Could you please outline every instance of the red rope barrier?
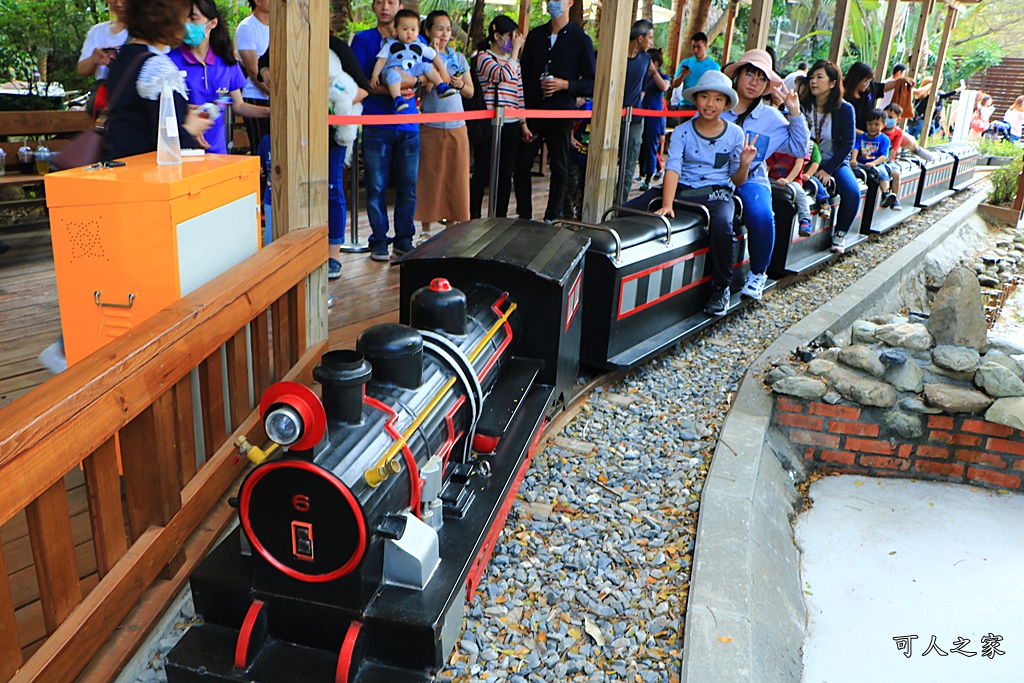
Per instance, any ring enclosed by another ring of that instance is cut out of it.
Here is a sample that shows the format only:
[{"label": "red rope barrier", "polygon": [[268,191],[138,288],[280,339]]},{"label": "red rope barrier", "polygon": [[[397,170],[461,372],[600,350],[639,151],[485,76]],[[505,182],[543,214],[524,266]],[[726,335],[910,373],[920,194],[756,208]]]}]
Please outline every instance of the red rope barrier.
[{"label": "red rope barrier", "polygon": [[[490,120],[496,118],[496,112],[492,110],[476,111],[403,115],[397,114],[341,116],[333,115],[328,117],[328,125],[395,125],[475,120]],[[512,109],[506,108],[503,115],[507,118],[586,120],[592,118],[593,113],[589,110],[558,110]],[[688,118],[693,116],[693,112],[685,112],[658,110],[649,110],[634,108],[631,113],[635,117],[675,117]],[[627,110],[623,109],[620,115],[625,116]]]}]

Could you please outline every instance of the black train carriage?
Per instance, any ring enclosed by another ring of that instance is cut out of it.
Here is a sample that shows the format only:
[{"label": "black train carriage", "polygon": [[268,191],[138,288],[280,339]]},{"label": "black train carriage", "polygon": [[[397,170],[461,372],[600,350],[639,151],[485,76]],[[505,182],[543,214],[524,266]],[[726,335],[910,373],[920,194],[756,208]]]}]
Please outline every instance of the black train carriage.
[{"label": "black train carriage", "polygon": [[953,185],[955,181],[954,168],[956,160],[954,156],[944,151],[937,149],[931,149],[933,160],[924,160],[917,157],[910,157],[910,160],[920,166],[923,174],[915,204],[921,208],[931,207],[954,193]]},{"label": "black train carriage", "polygon": [[813,182],[807,179],[802,187],[811,213],[811,230],[809,235],[799,235],[799,222],[793,192],[790,186],[783,188],[772,184],[772,200],[775,223],[775,241],[768,271],[768,276],[776,280],[805,273],[831,260],[834,256],[831,249],[834,214],[827,220],[822,217]]},{"label": "black train carriage", "polygon": [[904,156],[887,163],[900,173],[900,183],[896,193],[902,207],[898,212],[880,205],[882,197],[877,180],[869,179],[863,168],[856,169],[857,176],[869,187],[864,203],[870,210],[864,212],[861,227],[861,233],[884,233],[921,211],[916,204],[922,178],[922,169],[920,165]]},{"label": "black train carriage", "polygon": [[[260,403],[268,436],[286,449],[254,468],[243,482],[237,502],[241,524],[194,572],[190,581],[197,614],[203,617],[167,656],[169,683],[220,682],[340,681],[356,683],[433,680],[460,637],[465,606],[474,593],[530,461],[548,411],[558,392],[570,391],[575,380],[581,324],[579,299],[586,237],[550,226],[522,222],[491,232],[490,248],[480,238],[459,241],[473,232],[454,229],[403,265],[403,324],[376,325],[361,333],[355,350],[329,351],[314,371],[323,398],[301,385],[283,382],[271,387]],[[429,255],[442,243],[457,247],[484,277],[473,279],[458,257],[433,261]],[[409,291],[404,288],[429,271],[433,277]],[[442,277],[446,273],[461,284],[458,289]]]},{"label": "black train carriage", "polygon": [[937,150],[952,155],[955,161],[950,186],[950,190],[959,191],[969,187],[981,178],[974,173],[980,160],[980,154],[977,148],[969,142],[951,142],[931,148],[933,152]]}]

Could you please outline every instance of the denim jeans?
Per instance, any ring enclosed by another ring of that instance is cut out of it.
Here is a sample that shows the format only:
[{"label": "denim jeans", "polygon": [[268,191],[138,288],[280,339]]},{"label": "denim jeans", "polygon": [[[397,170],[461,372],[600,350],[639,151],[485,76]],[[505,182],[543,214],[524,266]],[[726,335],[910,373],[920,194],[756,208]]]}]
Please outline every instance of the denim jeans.
[{"label": "denim jeans", "polygon": [[371,247],[379,243],[389,244],[392,240],[388,238],[389,224],[386,200],[386,194],[389,178],[393,178],[396,190],[394,217],[394,242],[411,249],[415,229],[413,219],[415,210],[420,148],[419,131],[405,131],[366,125],[363,132],[363,142],[367,211],[372,233],[368,240]]},{"label": "denim jeans", "polygon": [[751,273],[764,274],[770,262],[775,240],[775,227],[771,191],[768,185],[748,181],[735,190],[743,203],[743,223],[747,230]]},{"label": "denim jeans", "polygon": [[837,214],[834,234],[837,232],[845,234],[851,229],[859,207],[860,197],[860,188],[852,171],[847,164],[842,164],[833,177],[835,192],[841,200]]},{"label": "denim jeans", "polygon": [[346,198],[344,192],[344,164],[347,148],[329,145],[328,172],[328,210],[329,244],[339,245],[344,243],[347,214]]},{"label": "denim jeans", "polygon": [[627,130],[627,137],[624,157],[621,161],[624,165],[623,183],[620,191],[619,204],[625,204],[629,197],[640,154],[645,121],[642,117],[631,122]]}]

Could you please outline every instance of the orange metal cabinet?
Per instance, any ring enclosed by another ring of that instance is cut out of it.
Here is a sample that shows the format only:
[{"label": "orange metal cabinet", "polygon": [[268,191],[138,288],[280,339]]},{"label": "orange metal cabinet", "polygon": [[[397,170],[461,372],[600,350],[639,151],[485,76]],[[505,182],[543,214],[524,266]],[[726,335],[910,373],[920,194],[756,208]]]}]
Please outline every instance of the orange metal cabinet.
[{"label": "orange metal cabinet", "polygon": [[45,178],[65,351],[68,362],[75,363],[165,307],[257,252],[260,245],[259,160],[255,157],[216,155],[184,159],[180,165],[158,166],[155,153],[125,158],[125,167],[91,169],[81,168],[49,174]]}]

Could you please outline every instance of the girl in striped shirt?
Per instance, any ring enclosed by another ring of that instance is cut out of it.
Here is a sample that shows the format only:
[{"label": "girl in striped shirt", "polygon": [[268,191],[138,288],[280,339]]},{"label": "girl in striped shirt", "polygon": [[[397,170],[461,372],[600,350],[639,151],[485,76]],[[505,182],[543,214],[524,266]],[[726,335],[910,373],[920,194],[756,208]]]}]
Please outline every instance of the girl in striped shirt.
[{"label": "girl in striped shirt", "polygon": [[[507,109],[521,109],[525,108],[519,58],[525,39],[519,32],[516,22],[505,15],[498,15],[489,25],[487,36],[479,45],[472,59],[472,64],[482,88],[484,100],[489,111],[501,106]],[[521,145],[532,139],[526,120],[514,116],[505,118],[501,133],[501,153],[496,196],[488,200],[496,203],[496,217],[507,217],[516,160]],[[483,194],[490,182],[491,152],[491,141],[487,139],[473,146],[474,168],[470,191],[470,212],[472,218],[480,218]],[[521,206],[532,191],[532,179],[515,177],[517,204]]]}]

